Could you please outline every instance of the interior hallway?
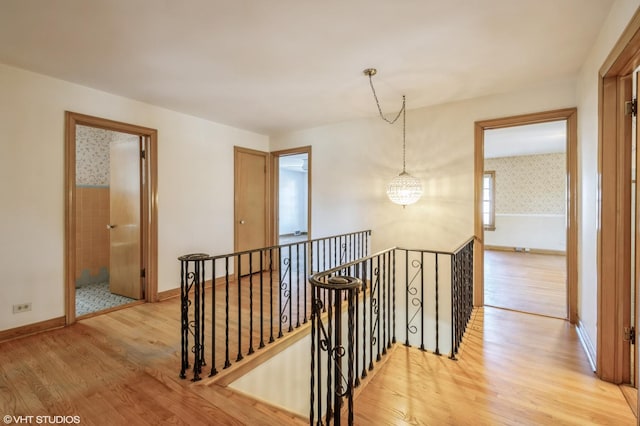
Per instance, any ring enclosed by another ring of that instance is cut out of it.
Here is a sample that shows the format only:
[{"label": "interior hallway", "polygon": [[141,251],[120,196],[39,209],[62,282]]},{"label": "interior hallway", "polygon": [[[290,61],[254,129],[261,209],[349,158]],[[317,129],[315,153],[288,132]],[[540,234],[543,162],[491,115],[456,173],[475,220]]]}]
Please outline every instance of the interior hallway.
[{"label": "interior hallway", "polygon": [[[79,321],[74,326],[0,343],[0,412],[6,415],[79,415],[83,424],[177,424],[274,425],[308,424],[308,420],[287,413],[216,384],[207,386],[178,378],[180,363],[180,310],[179,297],[157,303],[140,305]],[[399,344],[356,402],[356,423],[373,425],[406,423],[447,425],[484,424],[602,424],[631,425],[636,421],[618,387],[598,380],[591,371],[574,330],[565,321],[490,308],[475,313],[457,362]]]}]

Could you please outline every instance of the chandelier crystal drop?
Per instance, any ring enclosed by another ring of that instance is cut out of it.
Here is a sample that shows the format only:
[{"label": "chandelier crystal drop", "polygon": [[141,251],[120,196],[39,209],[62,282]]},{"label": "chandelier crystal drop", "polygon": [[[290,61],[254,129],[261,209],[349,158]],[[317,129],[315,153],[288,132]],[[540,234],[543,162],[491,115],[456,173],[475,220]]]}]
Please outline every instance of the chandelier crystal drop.
[{"label": "chandelier crystal drop", "polygon": [[405,170],[389,182],[387,186],[387,195],[392,202],[404,206],[413,204],[419,200],[423,194],[423,190],[421,182],[419,179],[409,174]]},{"label": "chandelier crystal drop", "polygon": [[403,162],[402,172],[388,183],[386,192],[388,197],[393,203],[401,205],[404,207],[408,205],[413,204],[419,200],[423,193],[422,185],[420,180],[406,172],[406,99],[404,95],[402,97],[402,106],[396,117],[392,120],[386,118],[383,114],[372,82],[372,78],[378,71],[373,68],[364,69],[364,74],[368,76],[370,84],[380,117],[386,122],[393,125],[401,115],[402,117]]}]

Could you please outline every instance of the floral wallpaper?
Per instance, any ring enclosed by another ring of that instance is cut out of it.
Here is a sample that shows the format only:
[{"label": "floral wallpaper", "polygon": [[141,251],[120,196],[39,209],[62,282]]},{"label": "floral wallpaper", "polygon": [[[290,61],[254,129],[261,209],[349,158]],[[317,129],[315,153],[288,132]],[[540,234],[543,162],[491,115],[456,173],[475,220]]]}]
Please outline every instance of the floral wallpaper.
[{"label": "floral wallpaper", "polygon": [[485,171],[495,170],[495,214],[565,214],[566,208],[566,157],[564,153],[545,154],[485,159]]},{"label": "floral wallpaper", "polygon": [[79,125],[76,128],[76,185],[81,186],[109,186],[109,145],[111,141],[127,139],[137,140],[138,136],[134,135],[122,133],[85,126]]}]

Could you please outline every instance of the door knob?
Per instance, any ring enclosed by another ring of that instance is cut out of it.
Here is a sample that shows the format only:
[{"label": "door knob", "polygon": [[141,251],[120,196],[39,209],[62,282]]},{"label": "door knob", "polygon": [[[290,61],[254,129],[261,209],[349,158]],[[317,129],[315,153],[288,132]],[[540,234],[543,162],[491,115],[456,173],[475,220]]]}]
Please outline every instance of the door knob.
[{"label": "door knob", "polygon": [[240,224],[245,224],[245,220],[240,220]]},{"label": "door knob", "polygon": [[108,224],[106,225],[107,229],[109,229],[110,230],[115,228],[118,226],[115,224]]}]

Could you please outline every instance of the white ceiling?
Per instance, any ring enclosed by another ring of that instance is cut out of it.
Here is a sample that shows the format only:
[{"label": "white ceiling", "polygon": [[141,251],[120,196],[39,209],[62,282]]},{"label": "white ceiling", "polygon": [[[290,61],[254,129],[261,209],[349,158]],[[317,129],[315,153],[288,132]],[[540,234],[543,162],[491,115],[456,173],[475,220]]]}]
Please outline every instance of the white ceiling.
[{"label": "white ceiling", "polygon": [[484,158],[490,158],[566,152],[566,120],[517,126],[495,129],[485,130],[484,137]]},{"label": "white ceiling", "polygon": [[384,111],[399,110],[401,94],[407,94],[407,107],[411,109],[516,89],[549,80],[575,77],[611,6],[613,0],[326,0],[321,2],[306,0],[1,0],[0,5],[0,62],[237,127],[267,134],[373,115],[377,113],[363,69],[374,66],[379,72],[374,81]]}]

